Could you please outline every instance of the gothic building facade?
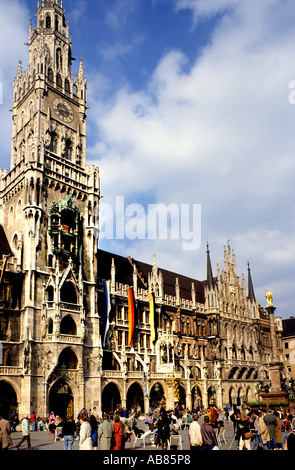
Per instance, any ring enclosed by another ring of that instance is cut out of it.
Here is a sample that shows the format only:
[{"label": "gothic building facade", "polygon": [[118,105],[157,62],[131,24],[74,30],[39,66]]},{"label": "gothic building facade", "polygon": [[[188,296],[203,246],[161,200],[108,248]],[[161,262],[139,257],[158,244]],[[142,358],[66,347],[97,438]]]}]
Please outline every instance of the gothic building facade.
[{"label": "gothic building facade", "polygon": [[[236,403],[257,400],[257,384],[269,379],[268,369],[275,351],[277,358],[281,353],[281,321],[276,317],[276,334],[272,334],[267,313],[256,301],[249,267],[247,290],[245,279],[237,274],[234,252],[224,251],[224,264],[213,277],[209,249],[207,253],[207,280],[198,281],[158,268],[156,258],[151,265],[98,250],[100,185],[99,169],[86,163],[87,82],[81,59],[77,76],[72,75],[72,42],[62,3],[57,0],[44,0],[38,4],[36,28],[29,24],[29,68],[24,72],[20,61],[13,87],[11,170],[0,170],[0,246],[1,266],[0,291],[0,410],[4,415],[14,408],[21,414],[35,410],[38,415],[45,415],[53,409],[57,414],[76,413],[83,407],[111,411],[119,405],[126,408],[140,405],[143,410],[164,402],[169,409],[177,400],[188,408],[197,405]],[[132,287],[136,316],[131,344],[128,293]],[[109,284],[110,306],[107,329],[104,323],[105,281]],[[175,395],[175,384],[179,394]]]}]

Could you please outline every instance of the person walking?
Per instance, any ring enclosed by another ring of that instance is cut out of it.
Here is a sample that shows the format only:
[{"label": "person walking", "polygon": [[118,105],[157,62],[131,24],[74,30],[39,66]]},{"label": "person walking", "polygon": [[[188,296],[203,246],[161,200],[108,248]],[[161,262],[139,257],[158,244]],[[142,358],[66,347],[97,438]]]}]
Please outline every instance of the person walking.
[{"label": "person walking", "polygon": [[26,441],[28,450],[32,450],[33,449],[31,445],[30,433],[29,416],[27,415],[25,415],[22,421],[22,425],[21,423],[22,429],[22,434],[23,436],[19,443],[16,446],[16,447],[19,451],[19,448],[24,441]]},{"label": "person walking", "polygon": [[209,423],[209,416],[207,415],[205,416],[204,417],[204,423],[201,427],[201,432],[203,445],[203,449],[206,450],[212,450],[215,448],[213,447],[218,447],[217,439],[213,428]]},{"label": "person walking", "polygon": [[114,429],[114,440],[115,446],[114,444],[113,450],[122,450],[123,435],[123,431],[122,426],[120,422],[120,417],[119,415],[115,415],[114,417],[114,421],[113,425]]},{"label": "person walking", "polygon": [[79,450],[93,450],[91,434],[91,428],[90,424],[87,420],[86,416],[85,415],[81,415],[79,420],[81,425],[80,430]]},{"label": "person walking", "polygon": [[13,445],[11,437],[11,427],[9,421],[5,420],[0,414],[0,450],[8,450],[9,447]]},{"label": "person walking", "polygon": [[64,440],[63,443],[63,449],[67,451],[72,450],[73,446],[75,433],[76,429],[76,425],[74,421],[73,416],[69,416],[62,424],[62,435]]},{"label": "person walking", "polygon": [[198,415],[194,414],[192,419],[192,423],[190,425],[188,438],[189,436],[189,450],[202,450],[202,440],[201,427],[198,422]]},{"label": "person walking", "polygon": [[267,444],[269,450],[274,450],[276,447],[276,434],[277,420],[276,418],[270,409],[268,409],[267,413],[264,417],[264,421],[267,427],[269,434],[269,440]]},{"label": "person walking", "polygon": [[113,435],[113,427],[109,420],[109,415],[105,412],[103,416],[103,421],[100,425],[98,429],[98,433],[99,449],[102,450],[110,450],[111,448],[111,443]]}]

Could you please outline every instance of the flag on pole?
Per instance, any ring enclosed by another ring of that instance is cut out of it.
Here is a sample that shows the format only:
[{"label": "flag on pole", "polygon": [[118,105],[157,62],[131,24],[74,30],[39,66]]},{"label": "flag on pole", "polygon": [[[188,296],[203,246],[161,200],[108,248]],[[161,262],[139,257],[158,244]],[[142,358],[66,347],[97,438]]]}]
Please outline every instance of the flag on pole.
[{"label": "flag on pole", "polygon": [[133,346],[134,335],[135,325],[135,306],[133,289],[132,288],[128,288],[127,293],[128,291],[128,317],[129,327],[128,342],[128,346]]},{"label": "flag on pole", "polygon": [[180,401],[180,394],[178,382],[173,374],[174,388],[174,398],[175,398],[178,400],[176,401]]},{"label": "flag on pole", "polygon": [[104,281],[104,296],[103,317],[103,326],[104,336],[103,343],[103,347],[105,347],[105,345],[107,333],[109,329],[109,315],[111,310],[110,293],[110,281],[106,281],[105,283]]},{"label": "flag on pole", "polygon": [[147,398],[149,398],[146,382],[146,378],[145,373],[143,370],[142,379],[142,384],[144,392],[144,396]]},{"label": "flag on pole", "polygon": [[154,295],[153,293],[149,293],[148,296],[149,296],[150,312],[150,316],[151,334],[151,340],[152,342],[156,340],[156,333],[155,314],[155,304]]}]

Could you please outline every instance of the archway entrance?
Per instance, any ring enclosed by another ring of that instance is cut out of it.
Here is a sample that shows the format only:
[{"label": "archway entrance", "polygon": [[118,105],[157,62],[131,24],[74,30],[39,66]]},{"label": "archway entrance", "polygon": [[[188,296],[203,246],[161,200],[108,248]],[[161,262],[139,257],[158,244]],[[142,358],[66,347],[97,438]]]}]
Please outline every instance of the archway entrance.
[{"label": "archway entrance", "polygon": [[72,393],[71,389],[68,385],[64,380],[58,380],[53,386],[50,391],[49,398],[49,402],[50,412],[53,411],[56,416],[63,418],[73,415],[74,405],[74,397]]},{"label": "archway entrance", "polygon": [[166,402],[163,389],[160,383],[155,383],[151,390],[150,397],[150,406],[153,408],[159,407],[160,406],[165,405]]},{"label": "archway entrance", "polygon": [[0,413],[4,419],[9,419],[10,416],[12,411],[17,410],[18,410],[18,406],[17,397],[14,389],[8,382],[4,381],[0,381]]},{"label": "archway entrance", "polygon": [[136,411],[140,406],[142,412],[144,412],[144,400],[143,393],[142,389],[138,383],[133,383],[130,387],[127,394],[127,409],[130,411],[133,407]]},{"label": "archway entrance", "polygon": [[193,408],[201,408],[202,404],[202,397],[201,392],[199,388],[200,387],[194,386],[192,390],[192,400]]},{"label": "archway entrance", "polygon": [[102,411],[109,413],[113,413],[117,408],[121,408],[121,400],[120,393],[117,387],[114,383],[109,383],[104,389],[102,395]]}]

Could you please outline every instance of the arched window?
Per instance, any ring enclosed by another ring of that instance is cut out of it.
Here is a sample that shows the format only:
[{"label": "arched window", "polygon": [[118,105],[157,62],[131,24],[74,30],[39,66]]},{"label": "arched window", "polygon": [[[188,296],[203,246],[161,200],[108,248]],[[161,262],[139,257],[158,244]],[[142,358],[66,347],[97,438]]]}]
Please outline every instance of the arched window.
[{"label": "arched window", "polygon": [[73,304],[77,304],[77,294],[76,289],[73,283],[69,281],[66,281],[63,285],[60,292],[60,298],[61,302],[69,303]]},{"label": "arched window", "polygon": [[76,355],[72,349],[70,348],[66,348],[66,349],[62,351],[59,357],[58,362],[58,368],[67,369],[77,369],[78,367],[78,360]]},{"label": "arched window", "polygon": [[56,83],[57,86],[61,88],[62,88],[62,79],[60,74],[57,74]]},{"label": "arched window", "polygon": [[50,148],[50,152],[55,153],[53,154],[57,154],[57,135],[54,133],[51,134]]},{"label": "arched window", "polygon": [[69,93],[70,93],[70,83],[68,79],[66,79],[65,82],[65,91]]},{"label": "arched window", "polygon": [[48,321],[48,334],[53,334],[53,320],[50,318]]},{"label": "arched window", "polygon": [[52,82],[54,81],[53,72],[53,71],[50,67],[48,70],[48,79],[51,83]]},{"label": "arched window", "polygon": [[46,17],[46,28],[49,29],[51,28],[51,18],[48,14]]},{"label": "arched window", "polygon": [[65,155],[65,159],[70,160],[72,160],[72,143],[70,139],[69,138],[66,142]]},{"label": "arched window", "polygon": [[58,31],[59,27],[59,22],[57,14],[55,17],[55,30]]},{"label": "arched window", "polygon": [[60,333],[66,335],[71,335],[76,336],[77,334],[77,329],[76,324],[72,317],[69,315],[68,315],[61,321],[60,328]]}]

